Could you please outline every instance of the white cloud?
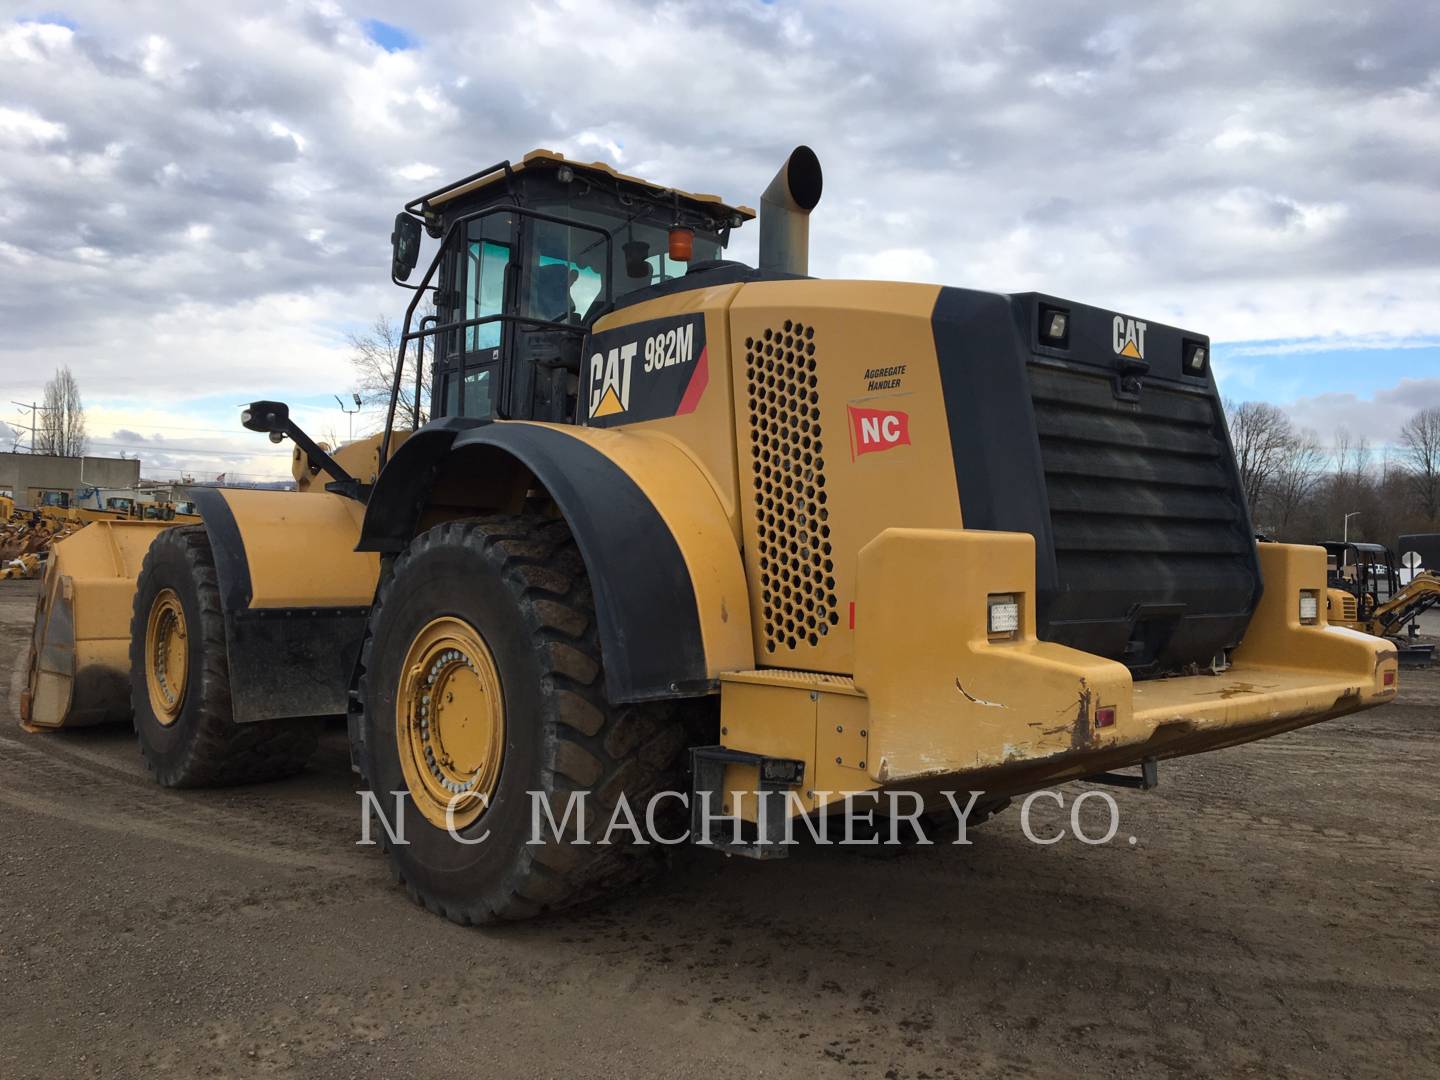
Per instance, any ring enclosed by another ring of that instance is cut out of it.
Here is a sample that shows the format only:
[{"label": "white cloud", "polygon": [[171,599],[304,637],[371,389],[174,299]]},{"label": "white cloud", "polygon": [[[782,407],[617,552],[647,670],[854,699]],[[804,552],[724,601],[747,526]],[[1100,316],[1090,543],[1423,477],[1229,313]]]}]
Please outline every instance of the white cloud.
[{"label": "white cloud", "polygon": [[616,164],[622,163],[625,157],[623,149],[616,141],[592,131],[584,131],[577,136],[574,141],[577,147],[599,149]]},{"label": "white cloud", "polygon": [[70,28],[53,23],[37,22],[22,22],[0,31],[0,62],[40,63],[64,51],[71,43],[74,35]]},{"label": "white cloud", "polygon": [[1321,433],[1327,443],[1333,440],[1335,433],[1344,430],[1357,439],[1365,439],[1372,448],[1394,447],[1401,427],[1421,408],[1440,407],[1440,377],[1407,377],[1368,396],[1345,392],[1338,392],[1301,396],[1283,403],[1287,414],[1297,426]]},{"label": "white cloud", "polygon": [[49,121],[29,111],[0,106],[0,138],[17,145],[28,143],[49,143],[65,140],[66,128],[64,124]]},{"label": "white cloud", "polygon": [[410,182],[421,182],[438,176],[440,172],[439,168],[434,165],[416,162],[395,170],[395,175],[401,179]]},{"label": "white cloud", "polygon": [[840,259],[839,275],[846,278],[908,281],[927,281],[935,279],[938,264],[934,256],[920,248],[888,248],[870,253],[847,254]]},{"label": "white cloud", "polygon": [[1330,353],[1338,351],[1440,349],[1440,337],[1433,336],[1409,338],[1386,335],[1363,335],[1348,337],[1313,338],[1232,345],[1227,351],[1230,356],[1260,357],[1265,356],[1282,356],[1313,353]]},{"label": "white cloud", "polygon": [[[1080,1],[1017,15],[1004,0],[917,3],[586,0],[486,5],[439,0],[424,10],[389,0],[289,4],[76,0],[63,8],[72,28],[43,20],[0,24],[0,264],[10,275],[0,295],[0,389],[31,395],[55,362],[70,362],[89,396],[115,400],[140,385],[164,400],[166,422],[183,426],[186,402],[202,395],[329,394],[348,387],[343,331],[407,300],[388,285],[388,234],[394,210],[429,186],[541,145],[610,162],[657,181],[752,204],[790,146],[808,141],[823,158],[827,192],[811,224],[813,274],[905,278],[991,289],[1040,290],[1151,316],[1279,354],[1361,341],[1368,347],[1433,341],[1440,282],[1440,202],[1433,171],[1440,154],[1440,9],[1393,0],[1359,9],[1233,0],[1198,6]],[[406,30],[415,44],[390,53],[366,37],[362,16]],[[754,259],[755,227],[737,233],[731,255]],[[65,296],[62,324],[32,318]],[[1246,361],[1235,356],[1226,369],[1242,380]]]}]

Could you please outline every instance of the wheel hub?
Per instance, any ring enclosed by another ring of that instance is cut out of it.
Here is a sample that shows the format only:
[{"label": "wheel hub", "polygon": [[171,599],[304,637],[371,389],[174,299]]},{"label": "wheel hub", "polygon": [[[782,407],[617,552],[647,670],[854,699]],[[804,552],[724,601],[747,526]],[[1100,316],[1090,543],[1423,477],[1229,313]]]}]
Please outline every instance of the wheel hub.
[{"label": "wheel hub", "polygon": [[188,632],[182,604],[174,590],[166,588],[160,591],[153,601],[147,621],[145,654],[147,659],[146,678],[149,701],[155,717],[162,726],[171,726],[176,722],[184,704],[188,680]]},{"label": "wheel hub", "polygon": [[489,649],[475,630],[461,619],[448,616],[431,621],[414,639],[404,659],[396,701],[397,746],[409,792],[418,809],[434,825],[459,829],[473,823],[484,812],[498,780],[505,744],[504,706],[498,670]]}]

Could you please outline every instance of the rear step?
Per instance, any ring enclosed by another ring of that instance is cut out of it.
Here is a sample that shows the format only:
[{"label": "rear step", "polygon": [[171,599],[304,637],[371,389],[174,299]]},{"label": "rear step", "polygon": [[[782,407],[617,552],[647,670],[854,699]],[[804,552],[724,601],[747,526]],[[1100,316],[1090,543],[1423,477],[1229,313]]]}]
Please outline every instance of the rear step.
[{"label": "rear step", "polygon": [[[782,858],[789,853],[786,845],[788,813],[784,792],[804,786],[805,762],[793,759],[769,757],[715,745],[692,748],[691,842],[725,853],[759,859]],[[757,768],[756,792],[759,803],[754,839],[741,839],[736,828],[745,824],[724,812],[724,786],[726,770],[730,765]],[[782,797],[777,800],[771,797],[777,793]]]},{"label": "rear step", "polygon": [[1158,759],[1152,756],[1144,759],[1141,763],[1141,771],[1139,775],[1125,773],[1107,772],[1085,778],[1085,782],[1110,786],[1149,790],[1158,786]]}]

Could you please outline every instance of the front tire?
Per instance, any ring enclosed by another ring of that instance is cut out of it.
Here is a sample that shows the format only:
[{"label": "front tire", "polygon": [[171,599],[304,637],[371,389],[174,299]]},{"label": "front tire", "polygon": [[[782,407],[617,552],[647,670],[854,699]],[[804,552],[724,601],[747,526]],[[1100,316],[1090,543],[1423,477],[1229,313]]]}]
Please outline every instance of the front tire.
[{"label": "front tire", "polygon": [[[462,925],[526,918],[594,897],[643,877],[656,861],[657,845],[630,845],[630,834],[616,834],[612,844],[574,844],[574,823],[558,841],[542,818],[544,843],[532,844],[532,791],[548,802],[558,824],[572,795],[586,799],[590,840],[597,839],[622,794],[641,821],[650,796],[683,780],[682,753],[689,741],[688,707],[671,703],[614,706],[607,701],[590,585],[577,547],[564,520],[526,514],[447,522],[414,538],[382,582],[363,652],[356,758],[371,790],[405,840],[386,845],[393,870],[414,900]],[[454,833],[447,830],[445,803],[455,806]]]},{"label": "front tire", "polygon": [[301,771],[316,748],[322,723],[318,717],[237,724],[232,716],[225,630],[213,554],[204,525],[165,528],[153,540],[142,565],[132,612],[130,658],[133,720],[142,755],[149,769],[161,786],[182,788],[236,785],[288,776]]}]

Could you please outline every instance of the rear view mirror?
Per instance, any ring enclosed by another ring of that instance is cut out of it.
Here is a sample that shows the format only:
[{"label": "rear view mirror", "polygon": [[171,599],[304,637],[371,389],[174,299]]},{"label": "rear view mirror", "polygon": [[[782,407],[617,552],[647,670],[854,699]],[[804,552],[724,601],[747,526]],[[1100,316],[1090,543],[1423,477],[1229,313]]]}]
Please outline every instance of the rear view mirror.
[{"label": "rear view mirror", "polygon": [[638,240],[631,240],[622,245],[627,275],[631,278],[638,279],[642,278],[649,279],[652,275],[652,268],[647,261],[650,255],[650,246],[646,241]]},{"label": "rear view mirror", "polygon": [[264,400],[251,403],[242,413],[241,420],[243,426],[249,430],[262,433],[283,432],[289,420],[288,407],[285,403]]},{"label": "rear view mirror", "polygon": [[417,264],[421,241],[421,222],[407,213],[402,212],[396,216],[394,227],[391,235],[392,251],[392,274],[398,281],[406,281]]}]

